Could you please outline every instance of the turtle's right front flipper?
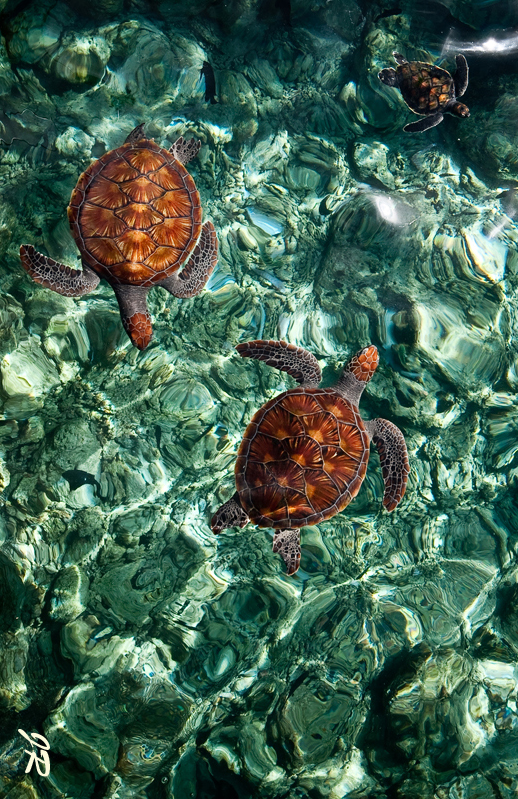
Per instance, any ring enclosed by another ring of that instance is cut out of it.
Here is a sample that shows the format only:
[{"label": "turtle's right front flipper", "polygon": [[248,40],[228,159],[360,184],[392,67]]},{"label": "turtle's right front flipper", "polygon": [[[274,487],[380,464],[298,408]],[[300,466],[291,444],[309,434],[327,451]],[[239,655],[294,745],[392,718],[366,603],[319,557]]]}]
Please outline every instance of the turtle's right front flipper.
[{"label": "turtle's right front flipper", "polygon": [[20,254],[22,265],[26,272],[39,284],[65,296],[82,296],[94,290],[99,283],[100,277],[92,270],[83,264],[83,270],[76,270],[38,252],[30,245],[21,245]]},{"label": "turtle's right front flipper", "polygon": [[410,469],[406,444],[404,437],[400,429],[395,424],[385,419],[379,418],[365,423],[365,427],[372,441],[376,446],[379,454],[385,488],[383,501],[383,505],[389,513],[394,510],[404,496]]},{"label": "turtle's right front flipper", "polygon": [[257,340],[236,345],[236,349],[242,357],[247,357],[264,361],[270,366],[286,372],[290,375],[301,385],[309,387],[317,387],[321,380],[321,371],[317,359],[312,354],[301,348],[283,341],[265,340]]},{"label": "turtle's right front flipper", "polygon": [[202,291],[217,264],[218,252],[218,242],[216,232],[212,222],[208,221],[203,225],[197,246],[181,272],[173,275],[158,284],[176,297],[181,299],[193,297]]}]

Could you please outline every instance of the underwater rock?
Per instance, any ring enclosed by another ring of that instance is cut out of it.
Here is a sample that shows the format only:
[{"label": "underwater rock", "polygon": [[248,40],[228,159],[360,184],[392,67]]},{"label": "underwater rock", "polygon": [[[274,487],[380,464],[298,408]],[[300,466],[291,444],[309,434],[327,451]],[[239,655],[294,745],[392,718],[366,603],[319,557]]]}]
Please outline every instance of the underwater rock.
[{"label": "underwater rock", "polygon": [[200,413],[206,413],[212,410],[214,404],[210,393],[203,384],[193,379],[184,379],[178,378],[165,387],[161,393],[160,398],[163,409],[168,413],[178,415],[184,418],[192,416],[198,417]]},{"label": "underwater rock", "polygon": [[90,465],[98,460],[100,449],[99,442],[92,425],[83,420],[75,420],[56,425],[48,442],[48,449],[52,452],[51,461],[53,466],[61,470],[82,468],[87,470]]},{"label": "underwater rock", "polygon": [[55,139],[55,147],[62,155],[66,156],[79,155],[88,158],[91,154],[92,148],[95,143],[95,139],[77,128],[69,127]]},{"label": "underwater rock", "polygon": [[516,154],[518,141],[516,129],[516,121],[518,117],[518,102],[516,96],[516,86],[507,79],[502,79],[500,87],[495,89],[497,99],[494,110],[489,113],[484,109],[477,109],[477,122],[476,133],[463,127],[459,131],[459,138],[463,152],[469,152],[471,158],[482,172],[497,180],[515,180],[518,175],[518,163]]},{"label": "underwater rock", "polygon": [[64,81],[73,85],[93,85],[103,77],[105,67],[110,57],[110,48],[105,38],[93,35],[81,35],[64,29],[74,23],[74,15],[67,4],[49,2],[40,7],[37,14],[22,12],[10,24],[10,35],[8,39],[8,54],[13,62],[34,65],[60,81]]},{"label": "underwater rock", "polygon": [[[426,656],[425,648],[421,646],[423,655],[411,653],[407,657],[406,673],[402,670],[399,676],[396,671],[383,699],[380,695],[377,701],[378,712],[373,714],[371,721],[371,735],[373,740],[379,736],[389,735],[391,741],[388,752],[383,744],[377,752],[373,751],[371,757],[375,771],[379,774],[387,757],[399,757],[401,762],[395,773],[401,772],[412,759],[419,747],[426,746],[429,755],[430,771],[431,776],[446,769],[468,763],[478,748],[483,746],[494,734],[495,730],[489,714],[488,698],[483,689],[470,684],[466,678],[471,667],[470,661],[452,650],[445,649],[439,654]],[[446,750],[443,745],[446,734],[452,743]],[[375,724],[382,725],[375,729]]]},{"label": "underwater rock", "polygon": [[179,103],[203,97],[199,83],[199,72],[202,64],[206,57],[205,52],[193,38],[188,38],[175,31],[168,37],[149,22],[143,23],[136,20],[131,20],[121,24],[111,35],[112,45],[112,52],[115,62],[108,72],[108,86],[115,95],[135,95],[157,100],[165,93],[169,101],[177,99]]},{"label": "underwater rock", "polygon": [[[483,315],[474,323],[464,315],[457,304],[450,299],[448,303],[425,306],[418,303],[415,307],[417,318],[417,345],[426,357],[436,359],[440,369],[459,385],[469,385],[480,388],[488,380],[493,382],[501,372],[504,361],[504,342],[501,336],[495,336],[487,324],[487,316]],[[498,328],[499,309],[497,305],[488,304],[486,311],[494,326]]]},{"label": "underwater rock", "polygon": [[21,415],[35,409],[41,404],[40,398],[60,383],[59,375],[56,366],[45,354],[42,350],[38,338],[33,336],[23,341],[11,352],[4,356],[0,365],[0,372],[2,380],[1,387],[7,401],[4,405],[4,418]]},{"label": "underwater rock", "polygon": [[434,238],[434,246],[439,251],[445,273],[450,275],[456,272],[461,277],[465,276],[471,279],[483,281],[499,282],[504,278],[507,255],[507,246],[496,238],[491,239],[480,231],[470,230],[459,231],[461,235],[449,235],[450,232],[457,233],[456,231],[438,231]]},{"label": "underwater rock", "polygon": [[52,589],[51,607],[50,614],[53,619],[66,623],[78,617],[85,609],[85,603],[87,599],[87,593],[88,585],[85,579],[85,575],[81,573],[77,566],[70,566],[60,571],[57,576]]},{"label": "underwater rock", "polygon": [[0,295],[0,352],[2,355],[11,353],[16,347],[23,329],[23,324],[21,316],[21,306],[13,297],[7,294]]},{"label": "underwater rock", "polygon": [[56,78],[74,85],[92,85],[98,83],[104,75],[105,68],[110,56],[110,50],[105,40],[99,37],[79,37],[75,34],[66,34],[61,39],[59,46],[48,59],[44,59],[40,64],[44,69]]},{"label": "underwater rock", "polygon": [[246,69],[246,74],[252,84],[256,86],[266,95],[279,99],[283,97],[284,90],[281,82],[275,70],[270,62],[266,59],[260,59],[255,56],[250,59]]},{"label": "underwater rock", "polygon": [[14,17],[9,23],[9,29],[10,35],[7,42],[7,51],[10,59],[15,63],[35,64],[56,50],[64,27],[74,22],[74,15],[70,11],[65,3],[46,2],[37,8],[26,9]]},{"label": "underwater rock", "polygon": [[[505,28],[509,25],[513,25],[515,18],[512,10],[504,3],[499,0],[490,0],[486,3],[485,0],[475,0],[472,2],[468,0],[442,0],[442,4],[446,7],[451,15],[473,29],[483,30],[487,26],[490,30],[492,26],[497,25],[501,28]],[[458,46],[464,44],[460,41],[454,43]],[[489,44],[486,51],[491,52],[491,45]],[[449,45],[453,49],[454,44]]]},{"label": "underwater rock", "polygon": [[[50,745],[51,750],[72,758],[84,769],[93,773],[97,779],[113,770],[117,761],[118,739],[109,722],[109,717],[103,707],[103,701],[97,694],[94,684],[87,682],[72,688],[65,698],[60,708],[50,716],[45,728],[45,735]],[[96,717],[96,725],[91,725],[88,721],[88,717]],[[63,723],[65,716],[68,722]]]},{"label": "underwater rock", "polygon": [[117,15],[123,10],[124,0],[90,0],[86,5],[80,0],[69,0],[69,4],[77,13],[87,15],[99,19]]},{"label": "underwater rock", "polygon": [[51,318],[45,331],[44,344],[46,352],[58,362],[61,362],[61,377],[69,380],[77,371],[76,361],[85,363],[89,359],[90,343],[84,323],[80,318],[71,318],[67,315],[56,315]]}]

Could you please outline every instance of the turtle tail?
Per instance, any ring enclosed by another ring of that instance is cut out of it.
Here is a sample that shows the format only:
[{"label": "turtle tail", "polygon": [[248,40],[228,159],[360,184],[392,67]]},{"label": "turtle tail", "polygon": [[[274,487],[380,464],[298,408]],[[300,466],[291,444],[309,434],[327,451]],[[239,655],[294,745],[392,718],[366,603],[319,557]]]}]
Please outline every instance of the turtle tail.
[{"label": "turtle tail", "polygon": [[391,68],[386,68],[381,70],[378,74],[378,78],[385,84],[389,86],[397,86],[397,74],[395,69]]}]

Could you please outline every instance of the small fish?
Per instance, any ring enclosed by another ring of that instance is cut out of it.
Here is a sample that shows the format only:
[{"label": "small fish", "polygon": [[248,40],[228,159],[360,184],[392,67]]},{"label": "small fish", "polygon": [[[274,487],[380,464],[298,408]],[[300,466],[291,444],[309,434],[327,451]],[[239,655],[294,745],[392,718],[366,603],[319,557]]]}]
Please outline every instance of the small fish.
[{"label": "small fish", "polygon": [[327,203],[328,196],[324,197],[321,202],[319,206],[319,214],[322,215],[328,215],[332,213],[332,211],[328,208]]},{"label": "small fish", "polygon": [[83,470],[74,469],[65,471],[62,475],[69,483],[71,491],[74,491],[86,484],[92,485],[100,492],[100,485],[93,475]]},{"label": "small fish", "polygon": [[399,7],[393,7],[395,8],[388,9],[380,13],[374,20],[375,23],[379,21],[380,19],[385,18],[391,16],[399,15],[402,13],[402,9]]},{"label": "small fish", "polygon": [[216,89],[216,84],[214,71],[211,65],[206,61],[204,61],[200,74],[205,80],[205,101],[215,105],[218,101],[215,99]]}]

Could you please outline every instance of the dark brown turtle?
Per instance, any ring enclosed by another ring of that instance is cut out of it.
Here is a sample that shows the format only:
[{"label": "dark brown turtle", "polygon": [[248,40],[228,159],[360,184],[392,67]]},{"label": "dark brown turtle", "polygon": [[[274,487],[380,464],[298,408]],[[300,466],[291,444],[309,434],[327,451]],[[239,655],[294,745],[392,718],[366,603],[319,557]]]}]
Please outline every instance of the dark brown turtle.
[{"label": "dark brown turtle", "polygon": [[305,350],[281,341],[258,341],[237,345],[240,356],[259,359],[293,376],[300,385],[270,400],[255,414],[247,428],[238,453],[235,470],[236,492],[231,499],[221,506],[212,519],[211,528],[215,534],[234,526],[243,527],[251,521],[261,527],[275,528],[273,550],[280,553],[291,575],[298,570],[300,559],[300,528],[328,519],[344,509],[360,490],[366,471],[371,441],[376,444],[380,458],[385,488],[383,504],[388,511],[394,510],[404,495],[409,471],[408,455],[403,434],[393,423],[384,419],[363,422],[358,409],[359,398],[378,365],[378,354],[375,346],[365,347],[351,359],[334,387],[320,388],[321,370],[315,357]]},{"label": "dark brown turtle", "polygon": [[71,196],[68,212],[69,223],[82,257],[83,270],[73,269],[37,252],[31,245],[21,245],[20,252],[22,265],[35,281],[65,296],[80,296],[91,292],[103,277],[113,288],[120,307],[122,322],[134,346],[145,350],[152,337],[152,328],[146,300],[149,288],[159,285],[178,298],[192,297],[202,290],[217,263],[217,239],[214,227],[209,220],[203,225],[199,193],[185,166],[199,152],[200,142],[179,138],[168,151],[143,135],[144,125],[139,125],[127,138],[122,146],[103,155],[82,174]]},{"label": "dark brown turtle", "polygon": [[425,115],[425,118],[406,125],[403,129],[408,132],[424,131],[439,124],[443,119],[446,112],[465,118],[470,116],[469,108],[457,99],[465,93],[468,85],[468,66],[464,55],[456,55],[457,69],[453,77],[446,70],[431,64],[415,61],[408,62],[401,54],[394,52],[394,57],[398,65],[396,69],[388,68],[381,70],[377,75],[385,85],[398,87],[408,107],[417,114]]}]

